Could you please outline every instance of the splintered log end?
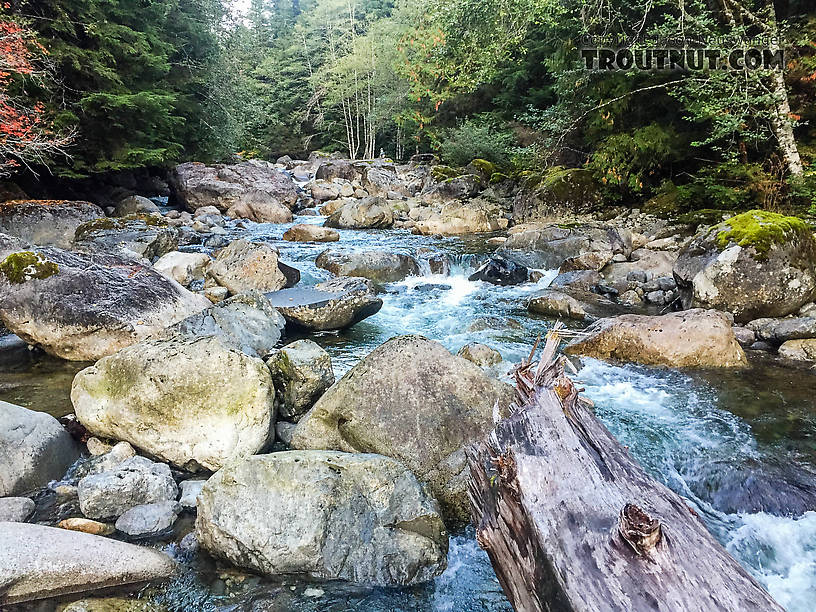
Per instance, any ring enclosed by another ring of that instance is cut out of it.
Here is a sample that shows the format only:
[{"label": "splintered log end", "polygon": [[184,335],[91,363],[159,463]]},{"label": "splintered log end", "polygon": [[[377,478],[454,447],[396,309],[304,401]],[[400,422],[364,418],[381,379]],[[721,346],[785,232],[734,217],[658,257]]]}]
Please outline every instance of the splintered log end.
[{"label": "splintered log end", "polygon": [[620,512],[618,530],[621,536],[639,556],[649,556],[661,540],[661,526],[659,521],[651,517],[635,504],[627,503]]}]

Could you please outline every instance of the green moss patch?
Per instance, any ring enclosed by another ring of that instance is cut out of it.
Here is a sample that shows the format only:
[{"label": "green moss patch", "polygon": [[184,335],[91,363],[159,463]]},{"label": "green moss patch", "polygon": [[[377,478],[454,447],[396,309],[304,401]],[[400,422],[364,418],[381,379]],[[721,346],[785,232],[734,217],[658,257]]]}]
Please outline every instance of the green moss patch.
[{"label": "green moss patch", "polygon": [[489,184],[496,184],[501,183],[509,179],[509,176],[500,172],[494,172],[490,177]]},{"label": "green moss patch", "polygon": [[7,256],[0,264],[0,273],[11,283],[16,284],[20,284],[33,279],[45,279],[58,273],[59,269],[58,265],[54,262],[48,260],[39,253],[28,251],[13,253]]},{"label": "green moss patch", "polygon": [[811,231],[807,223],[798,217],[790,217],[775,213],[759,210],[752,210],[731,218],[723,222],[715,228],[716,234],[715,242],[720,250],[727,248],[730,244],[736,244],[742,247],[753,247],[758,257],[765,258],[772,246],[803,238],[812,240]]},{"label": "green moss patch", "polygon": [[103,217],[81,224],[77,229],[75,234],[77,238],[92,232],[100,231],[123,230],[138,224],[142,224],[149,227],[167,227],[168,223],[165,219],[157,215],[143,214],[132,214],[122,217],[111,218],[109,217]]},{"label": "green moss patch", "polygon": [[460,174],[458,171],[448,166],[442,164],[431,167],[431,175],[436,181],[441,182],[447,179],[458,177]]},{"label": "green moss patch", "polygon": [[482,159],[477,158],[471,161],[469,165],[477,170],[481,173],[488,177],[495,173],[497,170],[496,166],[492,162]]}]

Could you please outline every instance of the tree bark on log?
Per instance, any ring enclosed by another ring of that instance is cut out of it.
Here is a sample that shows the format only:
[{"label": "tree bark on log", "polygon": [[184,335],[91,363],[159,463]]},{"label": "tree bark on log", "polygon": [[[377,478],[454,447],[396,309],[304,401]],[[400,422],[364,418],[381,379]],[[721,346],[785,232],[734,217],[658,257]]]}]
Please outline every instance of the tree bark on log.
[{"label": "tree bark on log", "polygon": [[500,421],[487,439],[466,449],[470,468],[469,492],[478,544],[487,551],[502,587],[517,612],[637,610],[757,610],[783,610],[753,577],[714,539],[696,513],[679,496],[649,476],[592,413],[590,404],[564,373],[564,357],[556,356],[559,340],[556,329],[549,334],[539,364],[532,364],[533,353],[516,371],[517,399],[510,416]]}]

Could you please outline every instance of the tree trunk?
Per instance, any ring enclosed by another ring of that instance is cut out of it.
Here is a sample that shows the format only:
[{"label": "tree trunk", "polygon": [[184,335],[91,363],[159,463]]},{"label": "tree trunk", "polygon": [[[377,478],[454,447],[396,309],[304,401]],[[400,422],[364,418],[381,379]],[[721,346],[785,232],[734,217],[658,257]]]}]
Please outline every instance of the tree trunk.
[{"label": "tree trunk", "polygon": [[774,70],[772,80],[774,93],[777,99],[776,108],[772,120],[772,126],[790,175],[800,176],[803,174],[803,166],[796,143],[791,122],[789,100],[782,70]]},{"label": "tree trunk", "polygon": [[470,471],[469,493],[478,543],[487,551],[503,589],[517,612],[564,610],[673,610],[746,610],[769,611],[782,609],[711,535],[695,512],[676,494],[647,475],[599,421],[564,372],[564,357],[557,357],[558,333],[550,333],[539,365],[524,364],[516,371],[517,403],[509,417],[500,421],[486,440],[467,449]]}]

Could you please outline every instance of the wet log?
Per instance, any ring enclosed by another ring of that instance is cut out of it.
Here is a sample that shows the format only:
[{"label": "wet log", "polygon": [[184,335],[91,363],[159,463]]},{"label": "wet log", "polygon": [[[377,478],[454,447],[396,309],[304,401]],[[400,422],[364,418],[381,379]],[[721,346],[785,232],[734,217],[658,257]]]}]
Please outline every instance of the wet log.
[{"label": "wet log", "polygon": [[564,372],[565,358],[557,354],[559,341],[557,328],[549,335],[538,364],[532,363],[533,354],[515,371],[517,398],[509,417],[499,421],[487,439],[466,449],[470,468],[469,494],[478,543],[486,550],[505,593],[517,612],[551,611],[644,610],[783,610],[755,579],[715,540],[696,513],[676,494],[647,474],[595,416],[589,403]]}]

